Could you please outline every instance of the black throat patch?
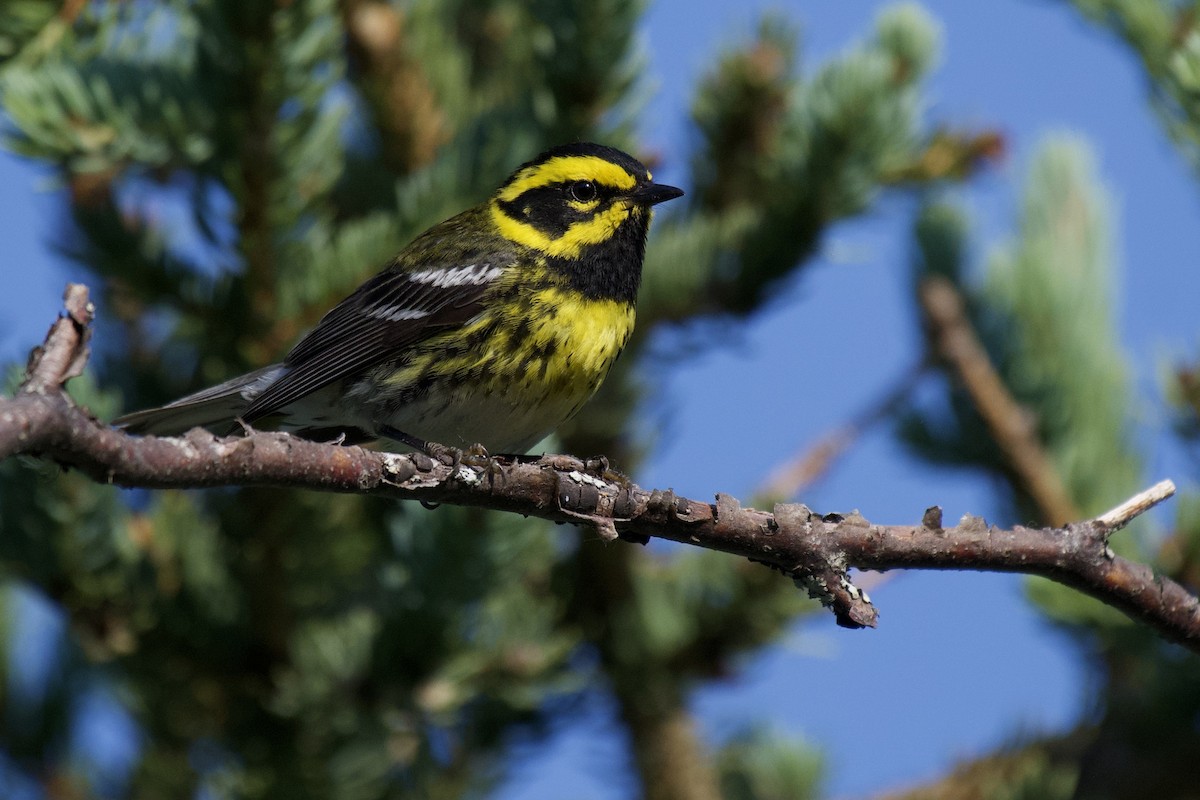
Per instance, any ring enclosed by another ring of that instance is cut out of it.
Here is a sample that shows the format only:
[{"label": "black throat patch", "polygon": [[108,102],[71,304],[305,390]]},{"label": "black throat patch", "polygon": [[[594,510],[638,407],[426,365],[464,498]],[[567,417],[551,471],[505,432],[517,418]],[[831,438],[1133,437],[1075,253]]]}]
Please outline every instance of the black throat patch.
[{"label": "black throat patch", "polygon": [[[591,299],[609,299],[634,303],[639,286],[650,215],[649,209],[635,206],[607,240],[583,246],[579,256],[574,258],[556,257],[544,254],[549,269],[567,279],[568,285]],[[528,225],[552,240],[563,239],[574,225],[589,222],[612,208],[614,203],[630,202],[616,190],[602,185],[597,186],[596,206],[583,210],[566,201],[566,184],[553,184],[526,190],[513,200],[496,200],[500,212],[514,221]]]},{"label": "black throat patch", "polygon": [[577,290],[590,299],[610,299],[633,304],[636,300],[641,277],[650,213],[643,213],[631,215],[615,232],[611,237],[603,242],[585,247],[579,257],[573,259],[549,257],[547,263],[550,269],[565,278],[570,287]]}]

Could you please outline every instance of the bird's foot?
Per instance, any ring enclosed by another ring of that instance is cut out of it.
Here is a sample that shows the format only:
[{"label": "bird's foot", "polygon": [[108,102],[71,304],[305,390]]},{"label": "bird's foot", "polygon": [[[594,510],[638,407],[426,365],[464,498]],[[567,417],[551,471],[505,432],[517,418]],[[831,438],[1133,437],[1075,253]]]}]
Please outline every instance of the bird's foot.
[{"label": "bird's foot", "polygon": [[486,448],[481,443],[475,443],[460,452],[460,462],[468,466],[487,469],[491,469],[497,462],[490,456]]},{"label": "bird's foot", "polygon": [[619,471],[612,469],[608,457],[600,456],[584,459],[569,455],[554,455],[544,454],[540,456],[516,456],[518,460],[537,462],[545,466],[562,471],[579,471],[627,489],[634,485],[628,477]]},{"label": "bird's foot", "polygon": [[606,456],[600,455],[585,460],[584,464],[587,472],[607,482],[616,484],[627,489],[633,485],[629,477],[622,473],[612,468]]},{"label": "bird's foot", "polygon": [[465,449],[428,441],[404,432],[390,426],[384,426],[379,430],[380,435],[402,443],[452,468],[464,463],[468,466],[486,468],[491,461],[487,451],[482,444],[473,444]]},{"label": "bird's foot", "polygon": [[476,443],[464,449],[432,442],[424,442],[421,451],[433,458],[448,466],[455,467],[462,465],[470,467],[488,469],[494,462],[483,445]]},{"label": "bird's foot", "polygon": [[529,464],[538,462],[544,458],[544,454],[514,453],[500,453],[492,457],[503,464]]}]

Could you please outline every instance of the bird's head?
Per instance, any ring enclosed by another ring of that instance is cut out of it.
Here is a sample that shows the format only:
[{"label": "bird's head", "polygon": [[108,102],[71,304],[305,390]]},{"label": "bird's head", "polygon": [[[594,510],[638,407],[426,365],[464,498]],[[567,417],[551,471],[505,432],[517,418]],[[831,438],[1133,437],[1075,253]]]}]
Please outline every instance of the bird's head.
[{"label": "bird's head", "polygon": [[571,260],[588,258],[609,245],[625,247],[632,242],[639,242],[636,267],[640,270],[641,253],[653,205],[681,196],[683,192],[675,187],[654,183],[648,170],[636,159],[617,149],[592,143],[574,143],[553,148],[517,169],[495,194],[490,203],[492,219],[507,239],[553,258]]}]

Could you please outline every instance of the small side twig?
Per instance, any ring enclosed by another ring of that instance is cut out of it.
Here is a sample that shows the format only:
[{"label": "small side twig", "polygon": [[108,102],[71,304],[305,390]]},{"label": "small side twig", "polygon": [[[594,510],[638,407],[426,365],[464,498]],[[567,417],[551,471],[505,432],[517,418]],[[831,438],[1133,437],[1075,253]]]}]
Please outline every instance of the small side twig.
[{"label": "small side twig", "polygon": [[1096,523],[1110,532],[1114,532],[1125,526],[1134,518],[1144,513],[1154,506],[1173,496],[1176,490],[1174,483],[1169,480],[1164,480],[1147,489],[1096,518]]},{"label": "small side twig", "polygon": [[908,398],[917,382],[925,374],[928,364],[923,361],[906,370],[899,380],[869,406],[841,425],[828,432],[794,458],[774,469],[764,486],[754,494],[759,498],[782,499],[794,497],[825,474],[838,459],[871,427],[887,419]]}]

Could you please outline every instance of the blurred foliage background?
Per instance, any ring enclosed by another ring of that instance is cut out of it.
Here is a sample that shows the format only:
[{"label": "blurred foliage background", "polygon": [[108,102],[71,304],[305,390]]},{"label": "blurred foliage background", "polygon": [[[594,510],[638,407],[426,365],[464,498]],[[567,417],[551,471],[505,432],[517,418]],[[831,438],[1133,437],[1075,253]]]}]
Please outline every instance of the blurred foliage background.
[{"label": "blurred foliage background", "polygon": [[[449,798],[484,796],[504,778],[513,742],[536,741],[599,695],[617,711],[638,792],[656,800],[822,797],[821,753],[762,727],[713,746],[699,737],[687,701],[694,689],[733,671],[813,609],[787,578],[716,553],[600,545],[593,533],[461,508],[426,510],[366,498],[266,489],[119,493],[43,463],[0,464],[0,572],[5,582],[1,783],[42,797]],[[485,197],[513,167],[552,143],[601,139],[658,163],[634,138],[647,87],[635,36],[645,5],[634,0],[352,0],[107,2],[8,0],[0,6],[0,97],[7,148],[53,169],[67,190],[59,244],[85,274],[103,309],[91,373],[70,389],[99,416],[156,404],[275,359],[326,310],[423,228]],[[735,326],[768,303],[780,281],[803,270],[833,223],[872,212],[888,194],[913,197],[912,287],[936,276],[953,282],[1007,387],[1030,413],[1033,446],[1045,449],[1076,509],[1094,514],[1146,481],[1133,429],[1137,405],[1112,320],[1111,210],[1085,143],[1062,136],[1046,143],[1026,177],[1021,218],[1007,249],[972,264],[969,222],[946,189],[985,167],[1004,145],[994,132],[938,129],[925,120],[925,81],[940,49],[937,25],[917,4],[886,11],[851,49],[802,74],[795,22],[769,16],[751,39],[717,56],[691,100],[695,135],[685,205],[657,218],[638,309],[638,337],[596,399],[544,449],[605,455],[628,470],[656,446],[636,417],[654,389],[638,362],[655,330],[704,318]],[[1022,739],[904,797],[1194,797],[1200,684],[1196,661],[1108,609],[1051,583],[1030,582],[1030,598],[1091,659],[1095,712],[1073,730]],[[1155,111],[1191,164],[1200,140],[1200,6],[1168,0],[1076,1],[1081,17],[1111,29],[1144,65]],[[931,357],[912,384],[879,411],[918,459],[989,470],[1017,519],[1049,519],[948,368]],[[1200,498],[1183,498],[1173,527],[1119,540],[1177,580],[1200,586]],[[1200,443],[1200,358],[1163,376],[1181,440]],[[125,710],[125,760],[104,758],[86,716],[96,702]],[[34,623],[56,640],[44,687],[22,687],[19,664]]]}]

